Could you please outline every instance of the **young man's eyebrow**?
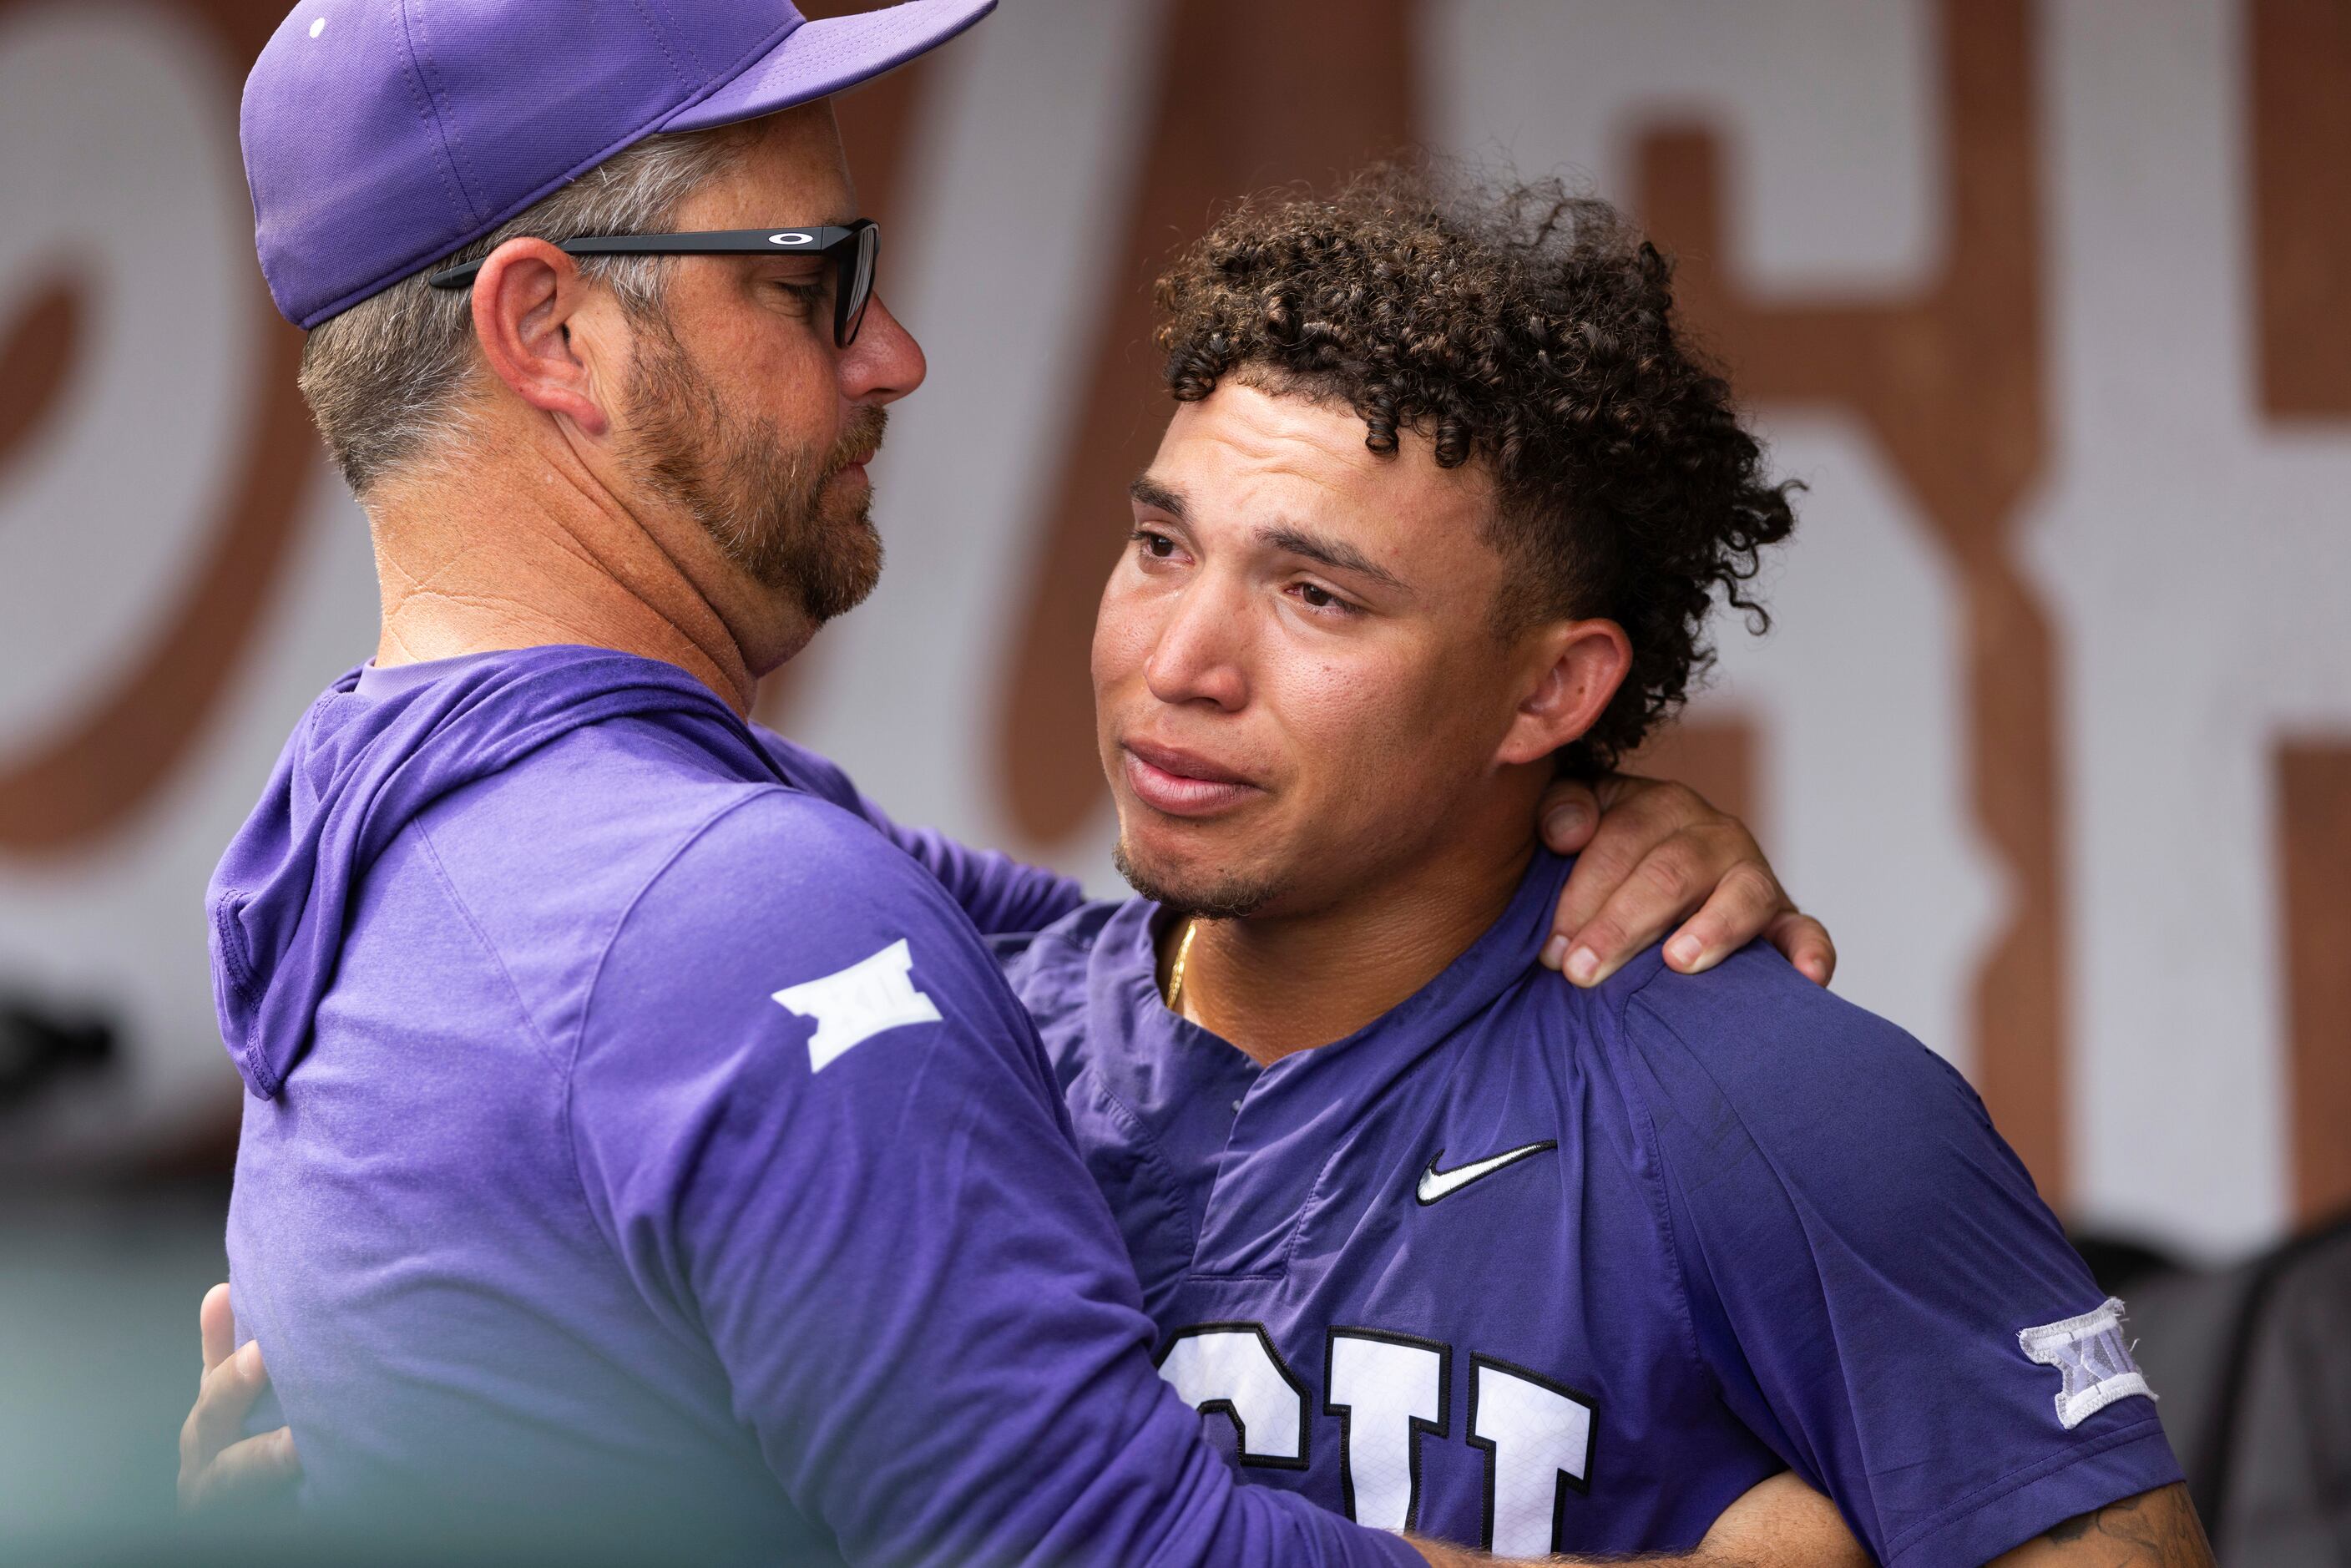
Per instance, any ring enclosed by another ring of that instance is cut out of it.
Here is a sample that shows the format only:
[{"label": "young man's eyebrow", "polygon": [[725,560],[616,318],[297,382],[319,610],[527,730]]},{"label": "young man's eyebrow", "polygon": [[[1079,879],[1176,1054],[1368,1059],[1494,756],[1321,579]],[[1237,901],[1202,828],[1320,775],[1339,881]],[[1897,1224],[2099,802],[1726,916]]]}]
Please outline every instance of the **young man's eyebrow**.
[{"label": "young man's eyebrow", "polygon": [[1259,541],[1275,549],[1313,559],[1334,570],[1353,574],[1407,595],[1412,591],[1402,580],[1349,543],[1311,534],[1293,526],[1278,526],[1259,529]]},{"label": "young man's eyebrow", "polygon": [[1187,499],[1181,492],[1145,473],[1132,481],[1129,487],[1131,498],[1136,503],[1165,513],[1180,522],[1186,519]]}]

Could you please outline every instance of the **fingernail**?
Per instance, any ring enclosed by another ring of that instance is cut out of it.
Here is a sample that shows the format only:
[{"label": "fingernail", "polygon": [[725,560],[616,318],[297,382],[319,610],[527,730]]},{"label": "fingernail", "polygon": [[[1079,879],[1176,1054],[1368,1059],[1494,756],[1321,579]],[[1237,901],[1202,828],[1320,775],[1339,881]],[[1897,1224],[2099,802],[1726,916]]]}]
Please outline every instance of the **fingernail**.
[{"label": "fingernail", "polygon": [[1566,961],[1565,971],[1572,981],[1582,986],[1589,986],[1597,980],[1600,969],[1600,958],[1589,947],[1576,947]]},{"label": "fingernail", "polygon": [[1665,950],[1665,956],[1670,965],[1678,969],[1686,969],[1698,961],[1702,951],[1701,944],[1695,936],[1680,936],[1669,942]]},{"label": "fingernail", "polygon": [[256,1340],[248,1342],[236,1352],[239,1375],[248,1380],[259,1376],[262,1367],[262,1357]]},{"label": "fingernail", "polygon": [[1555,970],[1560,969],[1564,960],[1568,946],[1568,940],[1565,936],[1554,935],[1543,945],[1539,959],[1545,967]]},{"label": "fingernail", "polygon": [[1583,831],[1590,822],[1589,813],[1583,804],[1571,802],[1555,809],[1548,818],[1546,825],[1547,836],[1554,840],[1571,838]]}]

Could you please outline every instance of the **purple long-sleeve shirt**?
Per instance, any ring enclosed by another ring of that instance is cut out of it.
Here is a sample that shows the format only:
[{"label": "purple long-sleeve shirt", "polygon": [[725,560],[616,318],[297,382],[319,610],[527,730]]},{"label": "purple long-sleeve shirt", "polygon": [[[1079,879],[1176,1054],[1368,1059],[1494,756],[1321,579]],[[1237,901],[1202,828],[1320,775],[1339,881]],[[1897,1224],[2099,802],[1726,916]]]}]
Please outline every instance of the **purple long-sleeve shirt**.
[{"label": "purple long-sleeve shirt", "polygon": [[1075,905],[1071,883],[892,827],[829,764],[748,727],[673,667],[600,650],[550,647],[342,678],[311,708],[215,876],[210,904],[223,1033],[250,1087],[228,1237],[240,1327],[262,1342],[315,1506],[479,1524],[650,1532],[695,1556],[868,1563],[1417,1563],[1410,1548],[1276,1490],[1240,1485],[1149,1359],[1154,1334],[1117,1228],[1081,1160],[1039,1040],[974,927],[1032,928]]}]

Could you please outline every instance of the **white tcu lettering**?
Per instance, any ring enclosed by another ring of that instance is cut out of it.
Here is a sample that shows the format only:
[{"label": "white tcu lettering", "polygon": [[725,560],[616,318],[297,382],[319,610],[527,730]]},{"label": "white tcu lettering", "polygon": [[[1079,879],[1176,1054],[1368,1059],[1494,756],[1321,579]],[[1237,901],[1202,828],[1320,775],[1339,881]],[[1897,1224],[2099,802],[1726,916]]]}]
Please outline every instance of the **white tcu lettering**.
[{"label": "white tcu lettering", "polygon": [[1204,1411],[1223,1409],[1232,1416],[1240,1437],[1239,1458],[1247,1463],[1297,1469],[1306,1465],[1307,1396],[1280,1360],[1264,1331],[1255,1325],[1211,1325],[1183,1331],[1162,1358],[1159,1372],[1186,1402]]},{"label": "white tcu lettering", "polygon": [[1553,1552],[1565,1491],[1586,1490],[1593,1439],[1593,1406],[1573,1393],[1519,1369],[1506,1368],[1483,1358],[1473,1358],[1469,1442],[1489,1451],[1487,1549],[1504,1557],[1536,1557]]},{"label": "white tcu lettering", "polygon": [[1418,1522],[1419,1482],[1416,1443],[1423,1431],[1442,1437],[1447,1429],[1447,1354],[1441,1346],[1361,1332],[1333,1330],[1329,1337],[1324,1409],[1342,1419],[1341,1488],[1350,1517],[1361,1524],[1395,1531],[1409,1530]]},{"label": "white tcu lettering", "polygon": [[[1420,1528],[1421,1488],[1417,1445],[1423,1434],[1442,1437],[1449,1431],[1450,1350],[1443,1344],[1364,1329],[1333,1329],[1328,1333],[1323,1411],[1341,1422],[1341,1489],[1351,1519],[1389,1531]],[[1559,1549],[1567,1495],[1588,1491],[1596,1409],[1588,1397],[1521,1367],[1472,1354],[1467,1440],[1487,1458],[1484,1548],[1504,1557],[1542,1557]],[[1292,1469],[1307,1469],[1310,1432],[1307,1392],[1280,1359],[1261,1325],[1240,1322],[1200,1325],[1179,1332],[1161,1359],[1160,1373],[1186,1402],[1204,1412],[1224,1411],[1236,1422],[1241,1462]]]}]

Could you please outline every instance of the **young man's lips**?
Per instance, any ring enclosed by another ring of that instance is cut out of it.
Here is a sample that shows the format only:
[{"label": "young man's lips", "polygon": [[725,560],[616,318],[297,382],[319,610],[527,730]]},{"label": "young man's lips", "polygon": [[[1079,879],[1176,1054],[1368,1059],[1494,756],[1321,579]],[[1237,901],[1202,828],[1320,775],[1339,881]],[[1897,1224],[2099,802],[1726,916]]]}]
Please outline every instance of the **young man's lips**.
[{"label": "young man's lips", "polygon": [[1258,788],[1226,770],[1188,754],[1130,742],[1122,746],[1123,770],[1130,788],[1144,803],[1167,814],[1184,816],[1210,814],[1259,792]]}]

